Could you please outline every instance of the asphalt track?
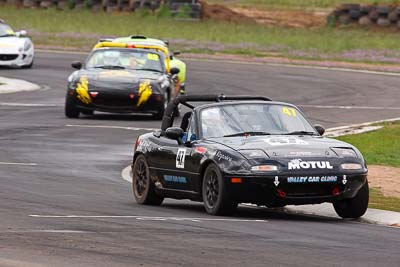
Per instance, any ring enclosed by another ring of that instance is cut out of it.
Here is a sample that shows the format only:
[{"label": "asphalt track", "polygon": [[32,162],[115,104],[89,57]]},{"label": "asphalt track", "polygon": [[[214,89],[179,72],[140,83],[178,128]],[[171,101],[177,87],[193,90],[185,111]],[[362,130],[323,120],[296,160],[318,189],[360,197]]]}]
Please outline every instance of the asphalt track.
[{"label": "asphalt track", "polygon": [[[140,128],[158,128],[160,123],[145,116],[134,116],[99,114],[78,119],[65,119],[63,112],[66,78],[73,70],[68,66],[72,60],[82,59],[82,55],[51,53],[38,53],[32,70],[18,70],[0,69],[0,76],[23,79],[45,86],[41,91],[0,95],[0,266],[239,266],[399,266],[400,230],[396,228],[377,226],[342,220],[285,214],[278,211],[242,206],[234,217],[215,217],[206,215],[200,203],[168,200],[160,207],[139,206],[132,199],[130,184],[121,179],[121,170],[130,163],[135,138],[145,131]],[[188,93],[260,94],[268,96],[275,100],[286,101],[299,105],[311,120],[330,127],[396,117],[400,117],[398,84],[400,77],[393,76],[270,65],[236,64],[224,62],[196,61],[188,60]]]}]

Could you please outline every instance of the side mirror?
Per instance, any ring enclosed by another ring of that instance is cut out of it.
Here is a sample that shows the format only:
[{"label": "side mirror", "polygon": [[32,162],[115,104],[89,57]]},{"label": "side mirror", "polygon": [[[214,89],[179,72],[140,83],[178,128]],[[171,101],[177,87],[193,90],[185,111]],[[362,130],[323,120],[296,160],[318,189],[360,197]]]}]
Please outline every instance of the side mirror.
[{"label": "side mirror", "polygon": [[182,53],[179,51],[174,51],[173,54],[175,56],[179,55]]},{"label": "side mirror", "polygon": [[27,31],[25,30],[20,30],[19,32],[19,36],[27,36]]},{"label": "side mirror", "polygon": [[170,73],[173,75],[177,75],[180,71],[180,69],[176,67],[172,67],[170,70]]},{"label": "side mirror", "polygon": [[315,130],[322,136],[325,132],[325,130],[323,126],[318,124],[314,125]]},{"label": "side mirror", "polygon": [[177,127],[170,127],[166,129],[165,133],[167,138],[169,138],[175,140],[180,144],[182,143],[182,137],[184,133],[184,132],[181,128]]},{"label": "side mirror", "polygon": [[76,69],[81,69],[82,67],[82,63],[78,61],[73,61],[75,62],[72,62],[71,66]]}]

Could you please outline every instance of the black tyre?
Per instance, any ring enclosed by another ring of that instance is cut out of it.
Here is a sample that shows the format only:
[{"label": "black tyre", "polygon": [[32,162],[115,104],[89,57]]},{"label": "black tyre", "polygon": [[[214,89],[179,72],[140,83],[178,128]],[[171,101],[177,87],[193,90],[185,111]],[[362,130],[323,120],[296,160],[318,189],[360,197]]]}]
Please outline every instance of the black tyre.
[{"label": "black tyre", "polygon": [[94,111],[92,110],[81,110],[80,112],[85,115],[93,115],[94,113]]},{"label": "black tyre", "polygon": [[218,167],[214,164],[210,164],[205,171],[203,179],[202,188],[202,193],[204,204],[205,209],[207,213],[214,215],[229,215],[233,214],[237,207],[238,203],[230,198],[224,181],[221,173]]},{"label": "black tyre", "polygon": [[66,98],[65,107],[65,113],[66,117],[71,118],[78,118],[80,113],[80,110],[77,108],[75,103],[74,100],[71,95],[67,94]]},{"label": "black tyre", "polygon": [[341,200],[334,203],[333,204],[335,210],[338,215],[343,218],[358,218],[364,215],[368,207],[369,199],[369,192],[368,181],[366,181],[366,182],[361,188],[354,198],[350,199]]},{"label": "black tyre", "polygon": [[155,186],[151,180],[149,174],[149,168],[146,160],[143,155],[139,155],[136,159],[133,165],[132,170],[132,182],[133,194],[135,199],[137,203],[141,204],[150,205],[159,205],[163,202],[164,198],[156,194],[155,190]]},{"label": "black tyre", "polygon": [[161,120],[163,117],[165,110],[168,105],[170,98],[169,100],[169,95],[168,91],[165,91],[163,95],[163,105],[161,106],[160,107],[156,114],[154,114],[154,118],[158,120]]}]

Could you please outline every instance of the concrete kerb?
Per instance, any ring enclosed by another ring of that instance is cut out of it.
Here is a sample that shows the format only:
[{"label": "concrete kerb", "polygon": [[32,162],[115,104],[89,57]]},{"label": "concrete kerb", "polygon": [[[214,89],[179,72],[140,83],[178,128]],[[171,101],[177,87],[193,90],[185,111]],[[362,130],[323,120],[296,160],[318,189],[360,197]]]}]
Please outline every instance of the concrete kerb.
[{"label": "concrete kerb", "polygon": [[41,87],[40,86],[23,80],[0,77],[0,94],[5,93],[13,93],[27,91],[32,91],[41,89]]}]

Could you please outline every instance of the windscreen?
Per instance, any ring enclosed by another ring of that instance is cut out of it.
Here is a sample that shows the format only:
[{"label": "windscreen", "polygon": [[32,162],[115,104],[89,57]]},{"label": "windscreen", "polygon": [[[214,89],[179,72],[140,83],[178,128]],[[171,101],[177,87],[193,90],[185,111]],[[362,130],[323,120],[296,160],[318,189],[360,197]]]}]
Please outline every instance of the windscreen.
[{"label": "windscreen", "polygon": [[86,68],[122,69],[139,70],[163,72],[162,60],[158,54],[152,51],[132,50],[124,49],[104,49],[95,51],[89,58],[86,64]]},{"label": "windscreen", "polygon": [[0,23],[0,37],[8,36],[12,36],[15,35],[15,34],[11,27],[6,24],[4,24]]},{"label": "windscreen", "polygon": [[203,138],[218,137],[223,137],[239,135],[247,133],[253,135],[270,135],[293,134],[301,132],[318,135],[313,128],[295,107],[275,104],[254,104],[244,103],[242,104],[223,105],[207,108],[202,110],[200,115],[201,127]]}]

